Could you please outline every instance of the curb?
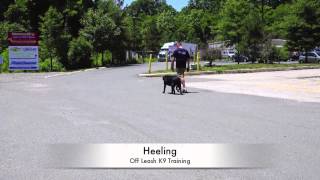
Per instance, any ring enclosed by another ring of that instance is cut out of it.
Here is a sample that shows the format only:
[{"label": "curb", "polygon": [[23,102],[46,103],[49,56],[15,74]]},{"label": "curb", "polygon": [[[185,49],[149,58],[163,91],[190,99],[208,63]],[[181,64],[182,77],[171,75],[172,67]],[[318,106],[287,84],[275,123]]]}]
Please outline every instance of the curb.
[{"label": "curb", "polygon": [[[297,70],[314,69],[320,69],[320,66],[302,66],[300,67],[296,67],[278,68],[269,68],[251,69],[245,69],[231,70],[227,70],[222,72],[214,71],[207,71],[191,72],[187,72],[186,75],[191,76],[202,75],[221,74],[234,74],[249,73],[266,72],[285,71]],[[148,78],[157,77],[161,77],[167,75],[174,75],[177,73],[171,72],[167,73],[160,73],[144,74],[140,74],[137,76],[142,77],[150,77]]]},{"label": "curb", "polygon": [[47,79],[61,76],[66,76],[75,74],[83,72],[88,72],[96,70],[106,69],[106,67],[100,67],[98,68],[91,68],[87,69],[79,70],[68,72],[60,72],[52,75],[48,75],[43,78]]}]

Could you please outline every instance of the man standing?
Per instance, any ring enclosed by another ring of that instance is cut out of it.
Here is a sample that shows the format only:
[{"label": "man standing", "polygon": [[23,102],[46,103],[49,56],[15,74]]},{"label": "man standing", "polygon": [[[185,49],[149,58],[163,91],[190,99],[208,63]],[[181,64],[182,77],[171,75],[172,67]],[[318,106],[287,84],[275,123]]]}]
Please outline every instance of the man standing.
[{"label": "man standing", "polygon": [[181,80],[183,87],[183,92],[185,93],[187,92],[186,88],[185,79],[185,73],[186,69],[189,73],[190,67],[190,56],[188,51],[182,47],[182,46],[181,42],[176,42],[176,44],[175,44],[177,49],[174,51],[173,56],[174,58],[171,65],[172,72],[174,69],[174,64],[176,61],[176,71]]}]

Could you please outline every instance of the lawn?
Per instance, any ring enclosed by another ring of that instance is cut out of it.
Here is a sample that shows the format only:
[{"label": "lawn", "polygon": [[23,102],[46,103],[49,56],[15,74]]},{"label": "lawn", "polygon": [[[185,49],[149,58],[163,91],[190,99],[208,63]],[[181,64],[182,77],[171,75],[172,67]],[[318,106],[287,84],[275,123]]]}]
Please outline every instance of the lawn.
[{"label": "lawn", "polygon": [[[201,67],[201,70],[199,71],[206,72],[210,72],[223,73],[229,71],[236,71],[247,70],[272,69],[281,69],[285,70],[288,68],[301,68],[305,67],[320,68],[320,64],[235,64],[231,65],[223,65],[208,67]],[[152,73],[167,73],[172,72],[171,70],[165,71],[167,70],[159,70]],[[190,71],[193,72],[197,72],[195,71]]]}]

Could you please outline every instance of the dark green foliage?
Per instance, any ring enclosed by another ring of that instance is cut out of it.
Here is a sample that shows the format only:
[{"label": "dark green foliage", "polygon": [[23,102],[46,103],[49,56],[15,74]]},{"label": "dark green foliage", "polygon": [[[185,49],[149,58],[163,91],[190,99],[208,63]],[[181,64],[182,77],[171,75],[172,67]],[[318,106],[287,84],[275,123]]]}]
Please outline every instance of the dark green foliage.
[{"label": "dark green foliage", "polygon": [[53,59],[52,64],[52,71],[51,69],[51,61],[50,59],[46,59],[41,61],[40,60],[39,67],[41,72],[48,72],[53,71],[56,72],[65,71],[65,69],[63,65],[56,59]]},{"label": "dark green foliage", "polygon": [[216,23],[216,19],[209,13],[208,12],[196,9],[193,9],[189,10],[185,10],[183,11],[176,17],[175,22],[177,23],[176,27],[175,36],[177,40],[193,42],[193,43],[197,43],[202,47],[206,47],[208,41],[213,39],[214,37],[214,33],[213,28]]},{"label": "dark green foliage", "polygon": [[3,22],[1,23],[0,24],[0,51],[1,53],[1,48],[5,48],[8,47],[8,42],[7,40],[8,32],[21,32],[26,31],[25,27],[23,25],[16,23]]},{"label": "dark green foliage", "polygon": [[53,58],[57,57],[60,63],[62,63],[67,69],[69,66],[67,59],[67,55],[68,43],[70,39],[70,36],[66,31],[64,24],[63,16],[62,13],[58,12],[58,10],[52,7],[49,8],[49,9],[41,19],[40,28],[41,40],[40,44],[42,53],[40,54],[45,55],[40,58],[46,59],[48,58],[52,60]]},{"label": "dark green foliage", "polygon": [[82,37],[78,37],[80,38],[74,39],[70,42],[70,45],[68,53],[68,58],[70,67],[74,69],[80,68],[84,68],[89,67],[93,64],[91,64],[91,59],[90,59],[93,47],[92,47],[91,43]]},{"label": "dark green foliage", "polygon": [[208,11],[212,13],[219,13],[219,12],[225,1],[217,0],[189,0],[188,6],[187,9],[198,9]]},{"label": "dark green foliage", "polygon": [[315,47],[320,45],[320,4],[318,0],[298,0],[293,9],[294,11],[290,20],[290,24],[288,24],[287,31],[288,31],[287,36],[289,40],[288,44],[290,49],[303,51],[306,52],[311,50]]},{"label": "dark green foliage", "polygon": [[9,5],[7,9],[4,13],[4,18],[5,22],[7,22],[11,24],[20,24],[16,26],[21,26],[25,28],[23,29],[30,29],[30,22],[28,16],[27,5],[27,1],[25,0],[17,0],[16,3],[12,4]]},{"label": "dark green foliage", "polygon": [[0,21],[3,21],[4,19],[4,12],[6,12],[8,8],[9,5],[14,3],[14,0],[1,0],[0,3]]}]

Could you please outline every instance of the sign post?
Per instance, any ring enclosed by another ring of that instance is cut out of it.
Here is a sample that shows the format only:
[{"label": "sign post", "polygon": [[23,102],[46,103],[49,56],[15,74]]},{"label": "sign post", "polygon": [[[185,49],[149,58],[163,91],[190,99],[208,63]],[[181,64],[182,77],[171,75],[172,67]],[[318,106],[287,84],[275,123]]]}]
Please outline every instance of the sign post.
[{"label": "sign post", "polygon": [[197,54],[197,71],[200,71],[200,51],[198,51]]},{"label": "sign post", "polygon": [[149,65],[148,72],[150,75],[152,71],[151,67],[152,69],[152,54],[150,54],[149,61]]},{"label": "sign post", "polygon": [[2,66],[3,62],[3,58],[0,54],[0,74],[2,71]]},{"label": "sign post", "polygon": [[39,64],[38,45],[39,37],[37,33],[33,33],[23,32],[22,33],[16,32],[9,32],[8,34],[9,48],[9,70],[38,70],[39,68]]},{"label": "sign post", "polygon": [[165,55],[166,61],[166,71],[170,70],[169,69],[168,64],[168,57],[169,55],[167,51]]}]

